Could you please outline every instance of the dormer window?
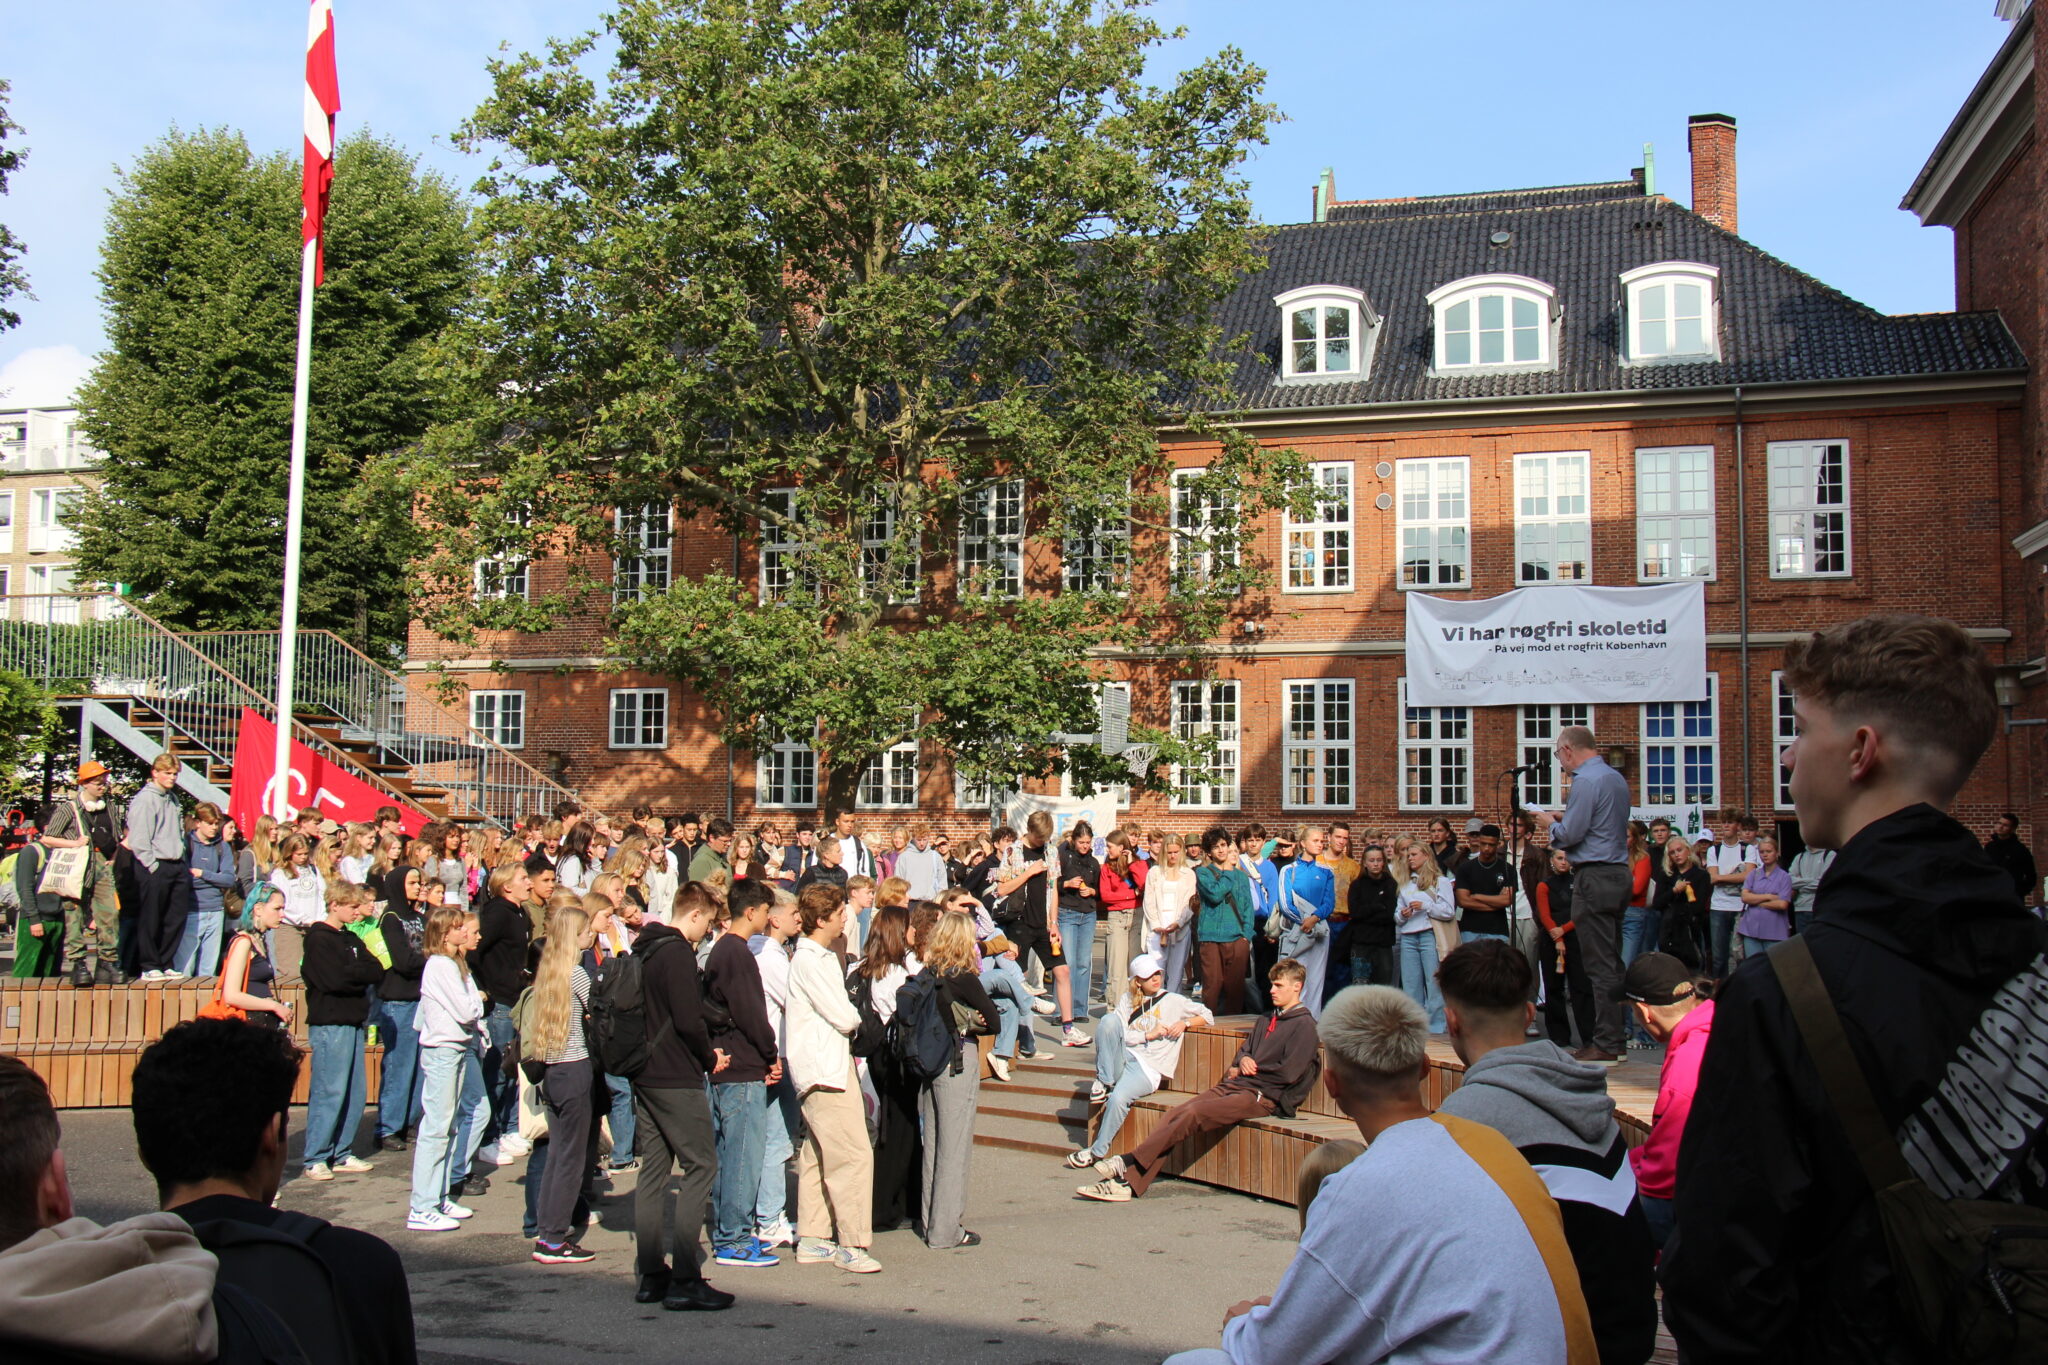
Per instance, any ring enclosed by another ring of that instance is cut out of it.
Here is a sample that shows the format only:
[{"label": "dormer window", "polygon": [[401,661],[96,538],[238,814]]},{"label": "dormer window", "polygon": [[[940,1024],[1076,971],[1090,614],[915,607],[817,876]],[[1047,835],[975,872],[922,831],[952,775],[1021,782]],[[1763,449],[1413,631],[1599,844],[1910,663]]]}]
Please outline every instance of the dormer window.
[{"label": "dormer window", "polygon": [[1554,365],[1554,334],[1558,311],[1554,289],[1543,282],[1517,275],[1500,274],[1470,277],[1445,284],[1427,296],[1435,319],[1435,370],[1442,372],[1482,368],[1548,368]]},{"label": "dormer window", "polygon": [[1629,361],[1648,362],[1679,358],[1697,360],[1718,358],[1718,270],[1712,266],[1686,262],[1660,262],[1627,271],[1620,278],[1625,290]]},{"label": "dormer window", "polygon": [[1369,370],[1371,346],[1379,320],[1361,291],[1341,286],[1316,285],[1290,291],[1274,298],[1281,312],[1282,334],[1281,356],[1283,378],[1360,377]]}]

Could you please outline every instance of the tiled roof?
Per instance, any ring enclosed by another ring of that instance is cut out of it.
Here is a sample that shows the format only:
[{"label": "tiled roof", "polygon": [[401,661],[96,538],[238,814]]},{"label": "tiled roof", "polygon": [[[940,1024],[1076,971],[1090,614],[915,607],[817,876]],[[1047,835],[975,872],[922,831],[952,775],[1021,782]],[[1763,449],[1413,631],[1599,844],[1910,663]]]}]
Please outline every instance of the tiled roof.
[{"label": "tiled roof", "polygon": [[[1237,369],[1238,398],[1248,409],[1321,408],[1504,396],[1666,390],[2023,370],[2026,359],[1999,317],[1991,312],[1887,316],[1863,305],[1662,197],[1646,197],[1630,181],[1601,184],[1331,205],[1331,222],[1271,228],[1265,237],[1269,261],[1224,303],[1220,318],[1227,335],[1247,334],[1253,354]],[[1562,310],[1555,370],[1434,375],[1430,290],[1456,279],[1490,273],[1517,273],[1552,285]],[[1636,267],[1666,260],[1708,263],[1720,271],[1722,361],[1625,365],[1622,356],[1622,273]],[[1280,380],[1280,293],[1321,283],[1361,289],[1383,322],[1371,370],[1362,380]],[[1505,246],[1489,242],[1501,230],[1512,234]]]}]

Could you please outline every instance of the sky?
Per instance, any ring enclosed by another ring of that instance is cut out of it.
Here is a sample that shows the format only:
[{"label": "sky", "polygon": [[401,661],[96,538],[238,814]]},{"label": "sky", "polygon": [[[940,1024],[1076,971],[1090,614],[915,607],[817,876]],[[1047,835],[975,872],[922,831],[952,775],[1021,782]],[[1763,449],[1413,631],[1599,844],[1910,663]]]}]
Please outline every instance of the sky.
[{"label": "sky", "polygon": [[[1424,6],[1375,0],[1159,0],[1154,15],[1188,33],[1155,55],[1161,76],[1233,45],[1268,72],[1267,97],[1287,116],[1244,168],[1263,220],[1302,222],[1320,171],[1332,168],[1340,200],[1623,179],[1653,143],[1659,191],[1688,202],[1687,116],[1713,111],[1737,118],[1740,227],[1748,240],[1867,304],[1892,314],[1947,310],[1954,302],[1952,238],[1896,206],[2008,30],[1988,0],[1869,0],[1853,8],[1811,0],[1724,0],[1707,7],[1594,1],[1477,0]],[[35,299],[16,301],[23,325],[0,335],[0,404],[63,404],[104,343],[95,272],[108,195],[122,166],[171,128],[236,127],[259,149],[298,149],[306,7],[297,0],[208,0],[195,4],[108,0],[66,5],[11,0],[0,69],[29,159],[0,200],[0,219],[23,241]],[[465,187],[479,176],[480,162],[454,149],[450,135],[487,92],[487,60],[597,26],[603,0],[335,0],[343,134],[364,127],[396,140]]]}]

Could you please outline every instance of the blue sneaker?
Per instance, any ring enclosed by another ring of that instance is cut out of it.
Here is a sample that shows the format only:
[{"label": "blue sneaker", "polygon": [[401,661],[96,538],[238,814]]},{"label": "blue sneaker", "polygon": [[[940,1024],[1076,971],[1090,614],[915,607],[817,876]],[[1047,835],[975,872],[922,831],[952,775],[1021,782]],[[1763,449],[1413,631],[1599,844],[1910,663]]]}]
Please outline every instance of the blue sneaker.
[{"label": "blue sneaker", "polygon": [[750,1238],[746,1244],[718,1247],[714,1249],[714,1261],[720,1265],[748,1268],[768,1268],[780,1265],[779,1258],[763,1249],[755,1239]]}]

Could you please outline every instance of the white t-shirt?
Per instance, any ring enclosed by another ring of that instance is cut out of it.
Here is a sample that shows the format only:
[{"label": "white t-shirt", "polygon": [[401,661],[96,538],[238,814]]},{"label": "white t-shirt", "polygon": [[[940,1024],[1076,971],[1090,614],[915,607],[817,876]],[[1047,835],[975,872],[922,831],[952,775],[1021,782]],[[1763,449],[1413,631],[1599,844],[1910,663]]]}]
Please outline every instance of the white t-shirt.
[{"label": "white t-shirt", "polygon": [[748,945],[754,954],[761,978],[768,1015],[775,1032],[778,1056],[786,1052],[786,1014],[790,965],[788,945],[778,944],[765,933],[751,937]]},{"label": "white t-shirt", "polygon": [[[1718,843],[1710,847],[1704,859],[1705,865],[1711,874],[1719,875],[1729,873],[1746,864],[1753,868],[1759,864],[1760,858],[1753,844],[1731,845]],[[1713,889],[1710,904],[1713,911],[1740,912],[1744,907],[1740,897],[1741,882],[1725,884],[1716,884]]]}]

